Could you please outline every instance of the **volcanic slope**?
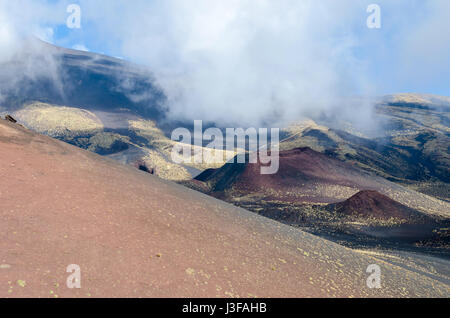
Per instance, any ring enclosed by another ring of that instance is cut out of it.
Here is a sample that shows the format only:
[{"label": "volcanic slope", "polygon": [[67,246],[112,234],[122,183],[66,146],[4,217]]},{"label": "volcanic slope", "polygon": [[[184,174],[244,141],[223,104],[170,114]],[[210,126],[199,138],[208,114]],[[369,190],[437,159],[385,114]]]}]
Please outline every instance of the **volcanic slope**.
[{"label": "volcanic slope", "polygon": [[214,196],[239,205],[253,202],[263,206],[265,202],[284,204],[328,204],[343,201],[363,190],[375,190],[404,205],[422,212],[444,216],[450,216],[450,204],[445,202],[400,186],[350,164],[333,158],[306,147],[279,152],[279,169],[276,174],[264,175],[260,174],[261,163],[228,163],[221,168],[216,170],[210,169],[197,176],[196,182],[200,181],[207,185],[210,193]]},{"label": "volcanic slope", "polygon": [[280,150],[288,150],[301,147],[309,147],[315,150],[356,165],[363,169],[374,173],[382,177],[444,200],[450,201],[449,177],[450,173],[450,140],[449,136],[450,98],[441,96],[417,94],[397,94],[390,96],[386,96],[373,101],[375,105],[371,119],[372,125],[356,128],[352,123],[334,118],[310,120],[305,120],[291,125],[282,130]]},{"label": "volcanic slope", "polygon": [[[167,115],[166,98],[150,70],[142,66],[130,63],[123,60],[89,52],[85,52],[57,47],[39,40],[29,40],[24,42],[22,48],[12,61],[3,64],[0,74],[0,116],[12,115],[19,123],[32,130],[111,158],[123,163],[134,165],[138,162],[143,162],[159,177],[170,180],[189,180],[205,169],[220,167],[223,163],[199,163],[192,161],[183,165],[178,164],[172,160],[172,149],[177,144],[168,137],[175,128],[189,126],[172,120]],[[29,73],[30,65],[46,69],[51,73],[37,77],[17,76]],[[193,156],[200,151],[209,153],[213,157],[217,152],[194,145],[192,149]],[[219,151],[226,158],[226,152]],[[52,64],[55,69],[50,72]]]},{"label": "volcanic slope", "polygon": [[396,244],[408,242],[413,244],[417,247],[434,247],[438,249],[442,255],[447,255],[450,247],[450,233],[448,229],[450,225],[450,218],[436,217],[415,210],[399,203],[375,191],[366,190],[358,193],[346,200],[335,204],[331,204],[325,207],[333,216],[336,222],[327,222],[327,227],[345,228],[347,233],[373,237],[383,239],[385,244],[388,239],[392,243]]},{"label": "volcanic slope", "polygon": [[379,219],[387,220],[391,218],[406,219],[417,218],[421,217],[420,213],[397,202],[375,191],[366,190],[359,192],[345,201],[333,205],[337,213],[342,213],[349,216],[360,217],[364,218],[371,217]]},{"label": "volcanic slope", "polygon": [[[381,289],[369,289],[366,285],[366,267],[376,262],[374,258],[356,253],[348,249],[293,228],[256,215],[183,187],[48,137],[33,133],[15,124],[0,119],[0,297],[135,297],[204,297],[227,296],[243,297],[260,296],[287,297],[320,296],[355,297],[425,296],[450,297],[450,289],[448,285],[414,272],[380,262],[383,277]],[[67,267],[71,264],[79,265],[81,272],[81,289],[66,288]]]}]

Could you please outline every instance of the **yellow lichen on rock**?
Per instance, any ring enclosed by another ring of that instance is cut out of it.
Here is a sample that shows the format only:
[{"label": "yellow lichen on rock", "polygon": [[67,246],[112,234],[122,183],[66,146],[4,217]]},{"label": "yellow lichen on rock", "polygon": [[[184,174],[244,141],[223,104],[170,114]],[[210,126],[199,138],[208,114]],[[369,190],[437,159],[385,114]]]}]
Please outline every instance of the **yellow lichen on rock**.
[{"label": "yellow lichen on rock", "polygon": [[45,134],[54,137],[70,135],[75,136],[83,135],[87,133],[91,134],[95,132],[99,132],[103,130],[103,125],[96,115],[84,109],[48,104],[39,102],[29,104],[14,114],[17,119],[28,127],[37,132]]}]

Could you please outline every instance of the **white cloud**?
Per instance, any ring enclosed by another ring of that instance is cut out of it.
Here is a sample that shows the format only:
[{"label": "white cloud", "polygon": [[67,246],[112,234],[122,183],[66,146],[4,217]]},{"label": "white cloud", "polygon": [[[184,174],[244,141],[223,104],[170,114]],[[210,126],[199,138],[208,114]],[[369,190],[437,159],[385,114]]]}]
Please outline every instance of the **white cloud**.
[{"label": "white cloud", "polygon": [[[103,18],[96,21],[105,34],[122,43],[122,54],[149,66],[168,95],[170,108],[174,117],[200,118],[217,121],[237,121],[252,124],[266,120],[271,122],[276,117],[281,120],[297,117],[306,112],[324,110],[336,96],[351,89],[359,93],[363,83],[358,75],[365,66],[352,57],[351,50],[356,42],[350,32],[356,20],[351,16],[364,17],[365,9],[358,13],[359,7],[330,1],[299,1],[293,0],[271,1],[263,0],[258,2],[245,0],[215,1],[202,0],[190,1],[169,0],[165,1],[135,1],[127,7],[122,1],[109,5]],[[81,3],[88,13],[93,11],[93,1],[86,1]]]},{"label": "white cloud", "polygon": [[[150,67],[168,97],[172,117],[211,120],[223,123],[238,121],[243,124],[283,121],[330,112],[347,114],[370,124],[370,109],[353,110],[353,104],[340,97],[356,95],[368,96],[377,92],[377,81],[372,78],[378,66],[385,76],[407,81],[409,77],[425,75],[436,79],[442,68],[449,70],[450,64],[447,55],[450,45],[449,38],[442,35],[450,28],[446,14],[450,9],[448,0],[435,0],[426,4],[414,0],[378,1],[382,10],[382,28],[378,31],[366,31],[367,5],[373,1],[297,0],[152,0],[116,1],[80,0],[83,28],[91,42],[73,38],[76,49],[86,49],[94,41],[103,50],[114,48],[113,53]],[[0,0],[0,60],[11,57],[19,38],[31,34],[42,34],[51,39],[49,28],[65,22],[67,1],[59,1],[55,5],[43,0]],[[375,48],[374,52],[366,51],[363,57],[355,53],[368,44]],[[342,111],[346,103],[352,107]]]},{"label": "white cloud", "polygon": [[76,50],[88,52],[91,51],[83,44],[77,44],[71,47],[75,50]]},{"label": "white cloud", "polygon": [[[17,95],[20,90],[25,90],[24,84],[24,80],[31,81],[35,81],[43,79],[51,80],[53,84],[60,93],[63,94],[63,89],[60,79],[58,59],[52,54],[48,52],[47,47],[41,43],[39,39],[52,42],[54,34],[53,27],[59,19],[58,10],[51,6],[45,1],[38,0],[34,1],[24,0],[10,1],[4,0],[0,0],[0,63],[6,63],[2,65],[0,81],[0,95],[5,96],[12,92]],[[14,63],[7,63],[5,62],[14,61]]]},{"label": "white cloud", "polygon": [[44,27],[46,28],[40,28],[35,31],[34,34],[37,38],[41,40],[49,43],[53,43],[54,32],[53,28],[49,27]]},{"label": "white cloud", "polygon": [[449,17],[450,11],[450,1],[446,0],[435,0],[431,1],[427,1],[424,9],[426,14],[422,19],[410,22],[409,28],[405,28],[405,36],[401,53],[404,57],[402,65],[402,73],[407,77],[418,75],[422,76],[422,80],[429,80],[438,75],[444,73],[450,74],[450,60],[449,56],[450,48],[450,21]]}]

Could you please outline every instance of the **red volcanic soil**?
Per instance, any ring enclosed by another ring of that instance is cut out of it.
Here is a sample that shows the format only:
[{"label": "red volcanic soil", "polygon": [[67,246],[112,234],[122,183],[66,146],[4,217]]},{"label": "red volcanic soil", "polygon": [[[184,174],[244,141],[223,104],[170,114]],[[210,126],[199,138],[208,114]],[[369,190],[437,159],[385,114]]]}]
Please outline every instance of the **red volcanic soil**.
[{"label": "red volcanic soil", "polygon": [[[244,195],[254,193],[264,194],[265,199],[298,202],[325,203],[331,203],[339,201],[334,191],[339,191],[338,188],[345,189],[350,192],[360,189],[380,190],[383,185],[376,177],[351,165],[332,158],[308,148],[299,148],[291,150],[279,152],[279,171],[272,175],[264,175],[260,174],[261,162],[243,164],[229,163],[214,171],[208,170],[198,176],[196,180],[208,182],[212,185],[212,194],[221,197],[228,194],[222,194],[223,190],[233,191],[231,195]],[[349,197],[341,192],[342,198]]]},{"label": "red volcanic soil", "polygon": [[[375,297],[420,296],[449,297],[449,286],[418,273],[380,262],[383,277],[381,289],[367,289],[367,266],[377,261],[372,258],[288,226],[276,222],[143,172],[50,138],[35,134],[12,123],[0,119],[0,297],[285,297]],[[69,275],[66,270],[70,264],[80,265],[81,273],[81,289],[69,289],[65,283]]]},{"label": "red volcanic soil", "polygon": [[438,235],[444,228],[448,228],[450,220],[446,219],[436,218],[405,206],[375,191],[362,191],[343,202],[328,205],[326,210],[343,215],[359,218],[363,221],[368,219],[375,220],[391,220],[395,222],[402,221],[394,226],[372,225],[367,225],[366,227],[356,226],[358,227],[347,228],[350,232],[368,235],[374,237],[388,239],[397,243],[403,242],[415,243],[425,240],[438,246],[444,247],[448,247],[448,237]]},{"label": "red volcanic soil", "polygon": [[144,160],[140,159],[136,161],[131,165],[134,167],[142,171],[146,172],[150,174],[154,174],[155,173],[155,169],[151,167],[150,167],[146,164]]},{"label": "red volcanic soil", "polygon": [[248,157],[245,163],[228,163],[218,169],[208,169],[194,179],[204,183],[208,190],[204,192],[226,201],[239,204],[244,203],[261,205],[269,201],[278,204],[330,204],[344,201],[360,191],[373,190],[387,196],[412,209],[419,207],[421,212],[449,218],[449,204],[401,186],[347,163],[315,151],[309,148],[299,148],[291,150],[279,152],[279,169],[277,173],[270,175],[261,174],[261,162],[249,163]]},{"label": "red volcanic soil", "polygon": [[382,220],[386,220],[392,218],[408,220],[412,218],[419,217],[421,213],[403,205],[376,191],[365,190],[360,192],[343,202],[339,203],[333,205],[336,211],[343,214],[362,217],[370,217]]}]

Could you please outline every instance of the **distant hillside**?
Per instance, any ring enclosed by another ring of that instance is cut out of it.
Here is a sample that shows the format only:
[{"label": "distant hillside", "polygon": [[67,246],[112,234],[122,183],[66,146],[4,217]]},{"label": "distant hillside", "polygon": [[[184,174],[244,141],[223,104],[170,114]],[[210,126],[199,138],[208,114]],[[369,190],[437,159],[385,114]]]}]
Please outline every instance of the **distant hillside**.
[{"label": "distant hillside", "polygon": [[365,237],[370,237],[382,240],[379,244],[387,243],[398,244],[405,242],[413,243],[416,247],[424,246],[428,247],[432,246],[441,250],[442,255],[446,255],[450,256],[450,218],[435,217],[418,211],[397,202],[386,196],[374,191],[362,191],[342,202],[328,205],[322,208],[332,214],[331,220],[328,224],[324,222],[320,224],[331,229],[336,229],[358,237],[358,241],[363,241]]},{"label": "distant hillside", "polygon": [[[165,96],[155,83],[153,76],[149,70],[123,60],[89,52],[79,51],[57,47],[39,40],[31,40],[22,44],[23,48],[11,62],[2,65],[2,71],[0,77],[1,106],[8,111],[18,110],[25,104],[36,101],[51,104],[82,108],[91,111],[103,111],[112,112],[125,109],[135,114],[161,121],[165,116]],[[30,69],[34,68],[41,68],[40,74],[30,74]],[[14,86],[8,85],[11,81],[15,81]],[[41,70],[48,66],[49,71]],[[48,65],[39,65],[47,61]]]},{"label": "distant hillside", "polygon": [[450,256],[450,234],[448,230],[450,223],[450,204],[422,194],[388,181],[358,167],[307,148],[299,148],[280,152],[280,169],[275,175],[260,175],[260,163],[250,164],[229,163],[218,169],[208,169],[187,185],[194,189],[198,190],[280,222],[299,227],[307,231],[336,241],[346,246],[362,248],[369,246],[399,247]]},{"label": "distant hillside", "polygon": [[416,211],[401,204],[391,199],[390,198],[375,191],[365,190],[366,191],[361,191],[343,202],[330,205],[334,207],[336,213],[340,213],[349,216],[365,218],[373,218],[385,220],[388,220],[392,218],[404,220],[409,220],[414,218],[418,218],[422,215]]},{"label": "distant hillside", "polygon": [[196,177],[196,180],[204,182],[209,188],[209,193],[215,196],[231,202],[255,202],[272,201],[288,203],[325,204],[338,202],[346,199],[362,190],[375,190],[405,205],[429,213],[450,216],[450,204],[444,202],[411,190],[388,181],[364,170],[355,165],[344,162],[308,148],[298,148],[279,152],[279,171],[272,175],[260,175],[260,169],[261,163],[227,163],[222,168],[215,170],[208,170]]},{"label": "distant hillside", "polygon": [[[171,161],[170,151],[174,144],[168,137],[175,127],[184,127],[192,129],[192,123],[177,122],[167,116],[167,100],[150,70],[123,60],[92,53],[60,48],[40,41],[24,44],[24,50],[10,63],[3,64],[0,74],[0,115],[12,114],[24,125],[34,130],[133,166],[138,161],[144,161],[160,177],[171,180],[186,181],[208,168],[219,168],[221,164],[198,164],[178,165]],[[307,147],[423,193],[450,202],[450,112],[450,98],[423,94],[395,94],[378,99],[372,119],[379,125],[376,135],[368,135],[352,126],[350,122],[343,122],[322,116],[309,121],[295,123],[288,127],[282,127],[280,149],[285,150]],[[47,69],[52,77],[38,77],[29,70],[35,61],[40,68]],[[346,191],[345,195],[337,193],[339,200],[351,192]],[[193,149],[194,154],[201,150]]]},{"label": "distant hillside", "polygon": [[[171,155],[173,146],[178,144],[169,139],[172,128],[185,125],[166,117],[165,96],[157,86],[150,71],[143,67],[118,59],[97,54],[60,48],[40,41],[27,44],[40,53],[32,58],[37,59],[41,54],[56,64],[54,78],[25,76],[17,78],[14,74],[26,74],[25,70],[30,62],[29,52],[30,48],[25,45],[24,52],[13,61],[2,66],[0,74],[0,115],[10,114],[25,126],[35,131],[64,141],[76,146],[133,166],[138,162],[143,162],[159,177],[170,180],[189,180],[205,169],[220,167],[225,161],[227,151],[220,151],[224,161],[217,163],[195,163],[192,157],[201,151],[202,147],[192,147],[191,162],[180,166],[172,161]],[[17,81],[14,86],[8,85],[13,79]]]},{"label": "distant hillside", "polygon": [[379,136],[369,137],[353,129],[345,129],[345,125],[331,128],[324,124],[318,124],[312,121],[298,123],[283,130],[283,139],[280,145],[280,150],[287,150],[302,147],[309,147],[317,151],[331,155],[341,160],[353,163],[366,170],[374,172],[378,175],[393,181],[435,181],[450,182],[450,130],[449,126],[450,108],[438,107],[431,109],[412,107],[408,104],[390,103],[380,103],[377,107],[377,114],[381,127]]},{"label": "distant hillside", "polygon": [[414,94],[397,94],[380,99],[373,115],[373,121],[377,123],[378,128],[375,134],[367,136],[364,132],[359,131],[348,122],[333,121],[333,118],[325,120],[299,122],[286,128],[282,132],[283,139],[280,145],[280,150],[288,150],[301,147],[307,147],[352,164],[392,181],[405,185],[413,189],[450,202],[450,102],[448,97]]}]

